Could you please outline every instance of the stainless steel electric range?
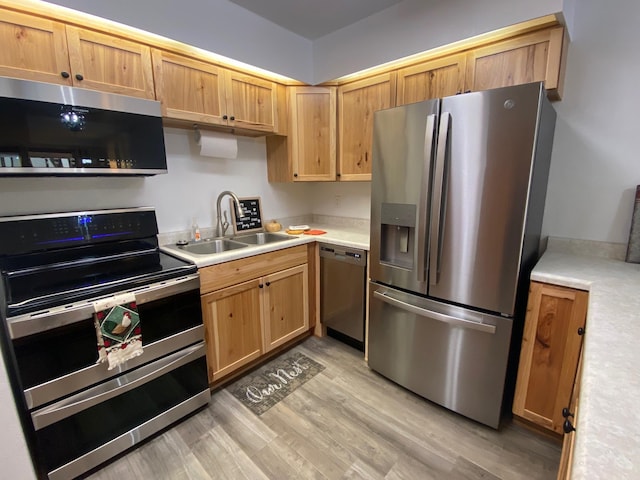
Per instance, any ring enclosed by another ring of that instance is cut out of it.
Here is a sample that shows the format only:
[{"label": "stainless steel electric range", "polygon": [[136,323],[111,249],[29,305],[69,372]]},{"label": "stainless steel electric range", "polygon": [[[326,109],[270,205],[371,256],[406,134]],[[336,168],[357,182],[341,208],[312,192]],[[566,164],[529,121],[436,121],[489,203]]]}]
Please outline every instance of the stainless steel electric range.
[{"label": "stainless steel electric range", "polygon": [[[207,377],[203,326],[199,292],[199,275],[195,266],[159,251],[157,239],[158,230],[155,212],[151,207],[6,217],[0,217],[0,268],[2,283],[2,348],[15,398],[36,469],[40,478],[61,479],[74,478],[92,469],[208,403],[210,396]],[[106,363],[96,363],[98,356],[94,315],[96,302],[123,294],[134,294],[141,328],[143,353],[108,371]]]}]

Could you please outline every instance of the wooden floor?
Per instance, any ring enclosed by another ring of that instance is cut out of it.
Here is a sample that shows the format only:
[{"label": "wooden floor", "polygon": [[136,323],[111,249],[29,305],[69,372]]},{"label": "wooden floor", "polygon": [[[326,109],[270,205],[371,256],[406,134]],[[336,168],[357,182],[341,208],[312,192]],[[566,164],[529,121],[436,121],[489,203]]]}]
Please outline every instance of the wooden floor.
[{"label": "wooden floor", "polygon": [[156,479],[406,479],[555,479],[560,453],[559,445],[509,422],[496,431],[439,407],[399,387],[370,370],[359,352],[333,339],[312,337],[294,348],[324,365],[326,369],[299,388],[260,417],[256,416],[225,390],[215,392],[209,406],[168,431],[113,462],[88,478],[93,480]]}]

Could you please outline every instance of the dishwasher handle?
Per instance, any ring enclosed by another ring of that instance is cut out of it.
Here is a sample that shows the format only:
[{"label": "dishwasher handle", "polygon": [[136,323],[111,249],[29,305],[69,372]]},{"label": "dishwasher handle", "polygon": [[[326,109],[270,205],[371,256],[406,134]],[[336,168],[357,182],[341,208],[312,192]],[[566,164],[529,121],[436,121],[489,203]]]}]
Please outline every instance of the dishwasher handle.
[{"label": "dishwasher handle", "polygon": [[362,266],[366,266],[366,252],[363,250],[333,245],[320,245],[320,255],[321,259],[326,259],[349,263],[352,264]]}]

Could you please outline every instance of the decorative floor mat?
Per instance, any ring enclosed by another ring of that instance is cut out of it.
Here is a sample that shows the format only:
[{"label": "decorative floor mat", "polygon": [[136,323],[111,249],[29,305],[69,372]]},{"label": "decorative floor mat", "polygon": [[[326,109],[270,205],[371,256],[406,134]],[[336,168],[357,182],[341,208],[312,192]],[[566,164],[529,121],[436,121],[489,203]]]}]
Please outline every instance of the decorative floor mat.
[{"label": "decorative floor mat", "polygon": [[300,386],[322,371],[325,367],[299,352],[287,352],[227,387],[226,389],[257,415],[261,415]]}]

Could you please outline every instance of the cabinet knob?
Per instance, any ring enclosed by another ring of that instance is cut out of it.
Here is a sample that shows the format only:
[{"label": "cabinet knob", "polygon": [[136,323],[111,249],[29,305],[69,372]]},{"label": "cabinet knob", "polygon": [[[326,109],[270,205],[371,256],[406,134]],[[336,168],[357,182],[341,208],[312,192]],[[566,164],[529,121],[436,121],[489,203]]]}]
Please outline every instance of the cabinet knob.
[{"label": "cabinet knob", "polygon": [[267,281],[266,284],[267,287],[269,287],[271,283],[272,282]]},{"label": "cabinet knob", "polygon": [[75,77],[78,81],[82,81],[84,79],[83,75],[79,74],[76,74]]},{"label": "cabinet knob", "polygon": [[223,121],[224,120],[227,120],[228,118],[228,117],[226,114],[222,116]]},{"label": "cabinet knob", "polygon": [[339,177],[342,175],[340,173],[336,173],[336,176]]},{"label": "cabinet knob", "polygon": [[565,419],[569,417],[573,417],[574,416],[573,413],[570,412],[568,407],[564,407],[562,410],[562,415]]},{"label": "cabinet knob", "polygon": [[70,77],[70,74],[68,72],[64,71],[62,71],[61,74],[62,77],[66,79]]},{"label": "cabinet knob", "polygon": [[298,177],[298,174],[296,173],[293,174],[294,177]]},{"label": "cabinet knob", "polygon": [[259,288],[263,288],[265,286],[261,283],[257,286],[259,286]]},{"label": "cabinet knob", "polygon": [[585,332],[585,328],[581,327],[579,327],[577,331],[578,335],[583,336]]},{"label": "cabinet knob", "polygon": [[232,121],[236,120],[235,119],[235,116],[230,116],[229,120],[230,119]]},{"label": "cabinet knob", "polygon": [[575,431],[575,429],[572,424],[568,419],[566,419],[563,424],[563,430],[565,434],[568,434],[574,431]]}]

